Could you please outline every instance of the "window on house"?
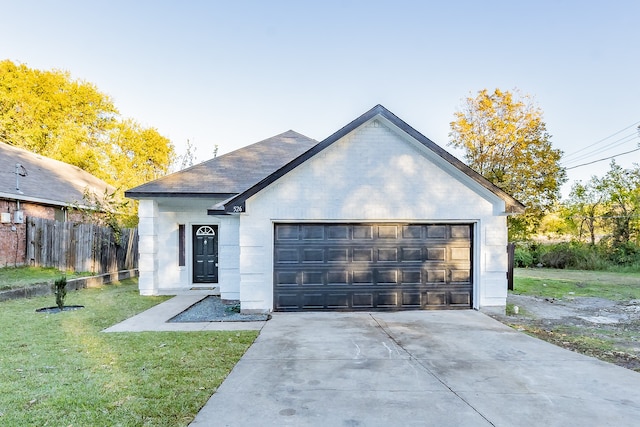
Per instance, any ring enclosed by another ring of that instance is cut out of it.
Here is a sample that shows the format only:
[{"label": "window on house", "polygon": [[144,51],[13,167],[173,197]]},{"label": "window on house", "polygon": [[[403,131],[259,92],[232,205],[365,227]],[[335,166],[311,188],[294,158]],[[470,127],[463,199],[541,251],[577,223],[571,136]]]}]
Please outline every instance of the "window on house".
[{"label": "window on house", "polygon": [[66,220],[66,211],[62,208],[55,208],[54,211],[54,217],[55,221],[61,222],[65,222]]},{"label": "window on house", "polygon": [[179,255],[178,253],[179,261],[179,266],[184,266],[186,265],[185,256],[185,226],[184,224],[180,224],[178,225],[179,237],[179,251],[178,249]]}]

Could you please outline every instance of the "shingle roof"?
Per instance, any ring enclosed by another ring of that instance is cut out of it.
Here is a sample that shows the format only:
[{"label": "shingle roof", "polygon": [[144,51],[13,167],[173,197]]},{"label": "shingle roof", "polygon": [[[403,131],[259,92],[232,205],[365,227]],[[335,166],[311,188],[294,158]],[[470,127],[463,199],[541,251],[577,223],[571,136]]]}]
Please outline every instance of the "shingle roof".
[{"label": "shingle roof", "polygon": [[[105,191],[114,192],[114,188],[98,178],[75,166],[36,154],[32,152],[0,142],[0,198],[21,200],[59,206],[67,206],[71,204],[82,204],[85,189],[88,188],[99,197],[103,195]],[[23,175],[26,171],[26,176],[19,176],[19,192],[16,188],[16,163],[23,167],[18,169]]]},{"label": "shingle roof", "polygon": [[204,197],[217,196],[230,197],[243,192],[250,188],[289,162],[316,145],[318,141],[290,130],[286,132],[185,169],[126,191],[125,195],[131,198],[154,197]]},{"label": "shingle roof", "polygon": [[473,180],[500,198],[505,201],[507,213],[522,213],[525,208],[523,204],[476,172],[468,166],[412,127],[381,105],[377,105],[298,157],[293,159],[279,169],[251,187],[215,206],[208,210],[208,214],[229,213],[242,211],[246,200],[298,166],[306,161],[365,123],[377,116],[382,117],[407,134]]}]

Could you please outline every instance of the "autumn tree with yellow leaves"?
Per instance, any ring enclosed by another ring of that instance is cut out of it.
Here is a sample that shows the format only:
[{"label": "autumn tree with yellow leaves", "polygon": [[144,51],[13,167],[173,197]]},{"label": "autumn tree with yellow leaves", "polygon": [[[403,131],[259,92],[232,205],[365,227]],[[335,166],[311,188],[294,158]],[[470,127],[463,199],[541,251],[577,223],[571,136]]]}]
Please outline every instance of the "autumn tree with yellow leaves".
[{"label": "autumn tree with yellow leaves", "polygon": [[[175,155],[172,143],[155,129],[144,127],[132,119],[122,118],[110,97],[99,91],[93,84],[72,78],[68,72],[56,70],[44,71],[30,68],[23,64],[16,64],[9,60],[2,60],[0,64],[0,142],[7,143],[78,167],[109,183],[118,189],[116,196],[121,198],[125,190],[162,176],[167,173]],[[135,212],[129,208],[128,215],[134,216]]]},{"label": "autumn tree with yellow leaves", "polygon": [[529,96],[522,96],[517,90],[513,93],[497,89],[491,93],[485,89],[478,92],[476,98],[468,97],[460,110],[455,112],[455,120],[451,122],[450,145],[465,151],[464,158],[469,166],[493,183],[526,205],[526,212],[521,215],[509,217],[509,235],[512,240],[523,239],[533,233],[543,217],[560,197],[561,186],[566,180],[566,173],[564,168],[560,166],[561,151],[553,147],[543,119],[542,110],[536,106]]}]

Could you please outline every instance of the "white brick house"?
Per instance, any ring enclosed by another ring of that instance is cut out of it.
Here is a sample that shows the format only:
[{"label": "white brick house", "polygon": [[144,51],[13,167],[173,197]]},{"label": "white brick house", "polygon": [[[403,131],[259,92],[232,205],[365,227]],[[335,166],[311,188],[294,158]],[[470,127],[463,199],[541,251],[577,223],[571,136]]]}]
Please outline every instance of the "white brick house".
[{"label": "white brick house", "polygon": [[315,310],[375,310],[476,308],[505,305],[507,292],[507,215],[524,211],[522,204],[486,180],[379,104],[320,143],[290,131],[125,192],[128,197],[140,200],[140,291],[142,295],[171,294],[218,287],[223,299],[240,300],[243,312]]}]

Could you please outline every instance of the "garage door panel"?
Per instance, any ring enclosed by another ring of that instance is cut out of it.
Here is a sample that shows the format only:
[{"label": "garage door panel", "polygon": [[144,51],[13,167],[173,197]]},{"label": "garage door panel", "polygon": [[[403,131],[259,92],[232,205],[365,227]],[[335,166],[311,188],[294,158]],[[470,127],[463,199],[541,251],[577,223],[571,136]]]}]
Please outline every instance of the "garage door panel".
[{"label": "garage door panel", "polygon": [[338,271],[336,270],[332,270],[327,272],[327,285],[347,285],[351,282],[349,280],[350,274],[349,276],[349,271],[345,270]]},{"label": "garage door panel", "polygon": [[472,303],[472,234],[470,225],[448,224],[276,224],[274,235],[274,309],[285,311],[310,310],[365,310],[470,308]]},{"label": "garage door panel", "polygon": [[353,282],[354,285],[371,284],[373,283],[373,271],[369,270],[355,270],[352,272]]},{"label": "garage door panel", "polygon": [[328,293],[326,301],[327,308],[332,309],[349,309],[349,293],[333,293]]},{"label": "garage door panel", "polygon": [[325,233],[325,228],[321,225],[302,225],[301,230],[302,240],[323,240]]},{"label": "garage door panel", "polygon": [[308,249],[304,248],[306,249],[302,249],[302,263],[325,263],[325,253],[324,249]]},{"label": "garage door panel", "polygon": [[423,275],[421,270],[412,270],[402,269],[400,273],[401,275],[401,284],[421,284]]},{"label": "garage door panel", "polygon": [[400,261],[405,262],[421,262],[423,259],[423,252],[422,248],[416,247],[401,247],[401,256]]},{"label": "garage door panel", "polygon": [[299,240],[299,225],[290,225],[282,224],[276,228],[276,236],[277,240]]},{"label": "garage door panel", "polygon": [[286,286],[298,286],[298,275],[296,271],[278,271],[275,275],[275,287]]},{"label": "garage door panel", "polygon": [[426,307],[446,307],[447,304],[446,291],[427,291],[426,294]]},{"label": "garage door panel", "polygon": [[398,248],[378,248],[377,253],[378,257],[377,258],[379,262],[397,262],[398,260]]},{"label": "garage door panel", "polygon": [[299,252],[297,248],[278,248],[275,252],[275,260],[277,264],[288,263],[296,264],[300,262],[299,256]]},{"label": "garage door panel", "polygon": [[352,228],[352,235],[354,240],[373,240],[373,226],[369,225],[353,225]]},{"label": "garage door panel", "polygon": [[471,279],[470,272],[471,271],[467,270],[452,269],[451,271],[450,269],[450,281],[452,282],[465,283],[470,281]]},{"label": "garage door panel", "polygon": [[345,263],[349,262],[349,250],[346,248],[329,248],[327,252],[328,252],[327,260],[332,263],[341,262]]},{"label": "garage door panel", "polygon": [[461,306],[468,307],[471,303],[471,295],[469,292],[460,291],[456,292],[450,292],[450,305],[455,306]]},{"label": "garage door panel", "polygon": [[421,225],[402,225],[402,239],[423,239],[423,231],[424,227]]},{"label": "garage door panel", "polygon": [[377,277],[376,284],[398,284],[398,279],[399,271],[394,269],[392,270],[377,270]]},{"label": "garage door panel", "polygon": [[374,258],[373,257],[373,249],[371,248],[354,248],[352,254],[353,252],[353,259],[352,257],[353,262],[373,262]]},{"label": "garage door panel", "polygon": [[446,232],[447,230],[447,226],[443,225],[427,225],[426,228],[426,237],[432,239],[445,239],[447,234]]},{"label": "garage door panel", "polygon": [[317,285],[324,285],[324,272],[320,271],[303,271],[300,275],[302,278],[302,286]]},{"label": "garage door panel", "polygon": [[394,225],[379,225],[377,228],[378,231],[377,236],[380,239],[397,239],[398,237],[398,226]]}]

